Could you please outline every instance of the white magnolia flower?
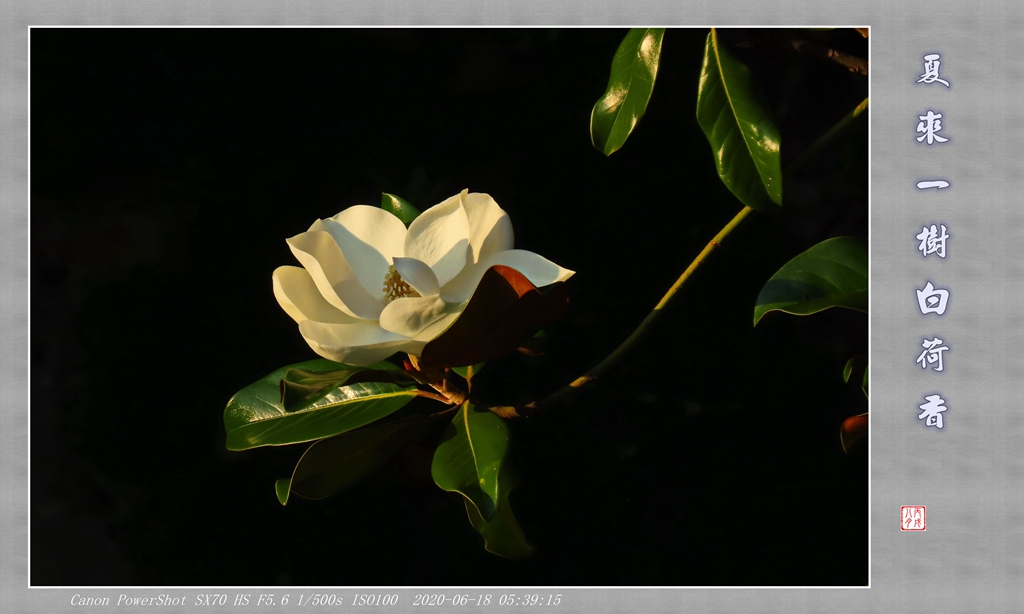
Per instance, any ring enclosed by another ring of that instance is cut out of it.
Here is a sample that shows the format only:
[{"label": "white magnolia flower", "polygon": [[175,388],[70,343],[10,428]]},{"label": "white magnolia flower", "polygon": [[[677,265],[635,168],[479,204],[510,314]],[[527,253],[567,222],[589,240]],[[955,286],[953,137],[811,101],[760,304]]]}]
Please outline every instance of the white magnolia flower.
[{"label": "white magnolia flower", "polygon": [[357,365],[369,365],[400,351],[420,356],[424,346],[450,326],[464,309],[486,270],[498,264],[518,270],[537,287],[568,279],[574,273],[532,252],[513,249],[513,230],[508,216],[488,194],[463,192],[423,212],[408,228],[395,215],[378,207],[355,205],[328,219],[316,220],[308,230],[286,241],[303,267],[282,266],[273,272],[274,293],[282,308],[298,323],[301,334],[317,354],[330,360]]}]

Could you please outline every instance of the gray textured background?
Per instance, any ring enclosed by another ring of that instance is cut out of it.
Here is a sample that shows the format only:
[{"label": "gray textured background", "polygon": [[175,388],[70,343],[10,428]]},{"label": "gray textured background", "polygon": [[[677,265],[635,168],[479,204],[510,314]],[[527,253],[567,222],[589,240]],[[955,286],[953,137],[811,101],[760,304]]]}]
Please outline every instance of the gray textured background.
[{"label": "gray textured background", "polygon": [[[1022,298],[1019,231],[1024,229],[1016,181],[1022,178],[1020,105],[1024,100],[1021,60],[1024,9],[1014,3],[890,2],[788,2],[650,3],[450,0],[428,4],[411,0],[343,2],[107,2],[3,2],[0,89],[4,137],[0,144],[3,251],[2,271],[4,412],[0,437],[3,441],[3,599],[5,612],[71,612],[74,593],[117,599],[118,594],[193,596],[203,592],[241,593],[289,593],[294,597],[312,590],[252,589],[27,589],[27,225],[28,25],[170,25],[329,25],[858,25],[871,25],[871,129],[872,133],[871,322],[872,408],[871,587],[866,589],[576,589],[504,590],[517,593],[562,593],[562,606],[545,610],[573,612],[1024,612],[1024,515],[1020,510],[1024,489],[1017,385],[1024,367],[1023,335],[1015,324]],[[945,222],[951,234],[946,261],[918,255],[914,237],[923,224]],[[941,336],[951,346],[945,374],[925,373],[914,363],[922,337]],[[953,292],[946,317],[921,316],[913,294],[928,279]],[[946,144],[926,148],[915,141],[916,116],[930,108],[942,112]],[[923,427],[915,416],[924,395],[936,392],[948,400],[943,433]],[[942,53],[942,72],[953,87],[914,85],[926,52]],[[928,530],[922,534],[899,532],[900,505],[928,505]],[[953,188],[919,193],[913,183],[930,177],[951,180]],[[822,531],[842,530],[827,524],[828,510],[808,510],[808,522],[820,522]],[[445,589],[446,594],[486,592],[498,596],[502,590]],[[404,605],[388,611],[412,611],[410,590],[402,590]],[[219,608],[185,607],[178,610],[247,611],[231,605]],[[354,590],[333,591],[347,598]]]}]

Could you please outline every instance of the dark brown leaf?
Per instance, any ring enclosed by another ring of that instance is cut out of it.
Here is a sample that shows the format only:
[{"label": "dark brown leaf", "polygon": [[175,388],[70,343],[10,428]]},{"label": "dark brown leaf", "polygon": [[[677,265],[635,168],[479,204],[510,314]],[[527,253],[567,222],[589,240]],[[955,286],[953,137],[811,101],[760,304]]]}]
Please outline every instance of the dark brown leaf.
[{"label": "dark brown leaf", "polygon": [[434,340],[427,344],[420,359],[420,366],[440,368],[472,365],[494,359],[517,350],[537,328],[556,320],[564,314],[568,304],[568,292],[563,282],[552,283],[543,294],[523,275],[514,269],[499,265],[491,268],[485,273],[465,310],[451,327]]}]

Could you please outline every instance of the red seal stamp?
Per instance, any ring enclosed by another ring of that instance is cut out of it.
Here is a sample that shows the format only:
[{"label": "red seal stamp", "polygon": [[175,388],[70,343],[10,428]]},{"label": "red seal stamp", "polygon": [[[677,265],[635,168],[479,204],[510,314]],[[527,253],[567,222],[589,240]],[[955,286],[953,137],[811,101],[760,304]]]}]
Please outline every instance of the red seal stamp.
[{"label": "red seal stamp", "polygon": [[926,531],[926,506],[901,506],[901,531]]}]

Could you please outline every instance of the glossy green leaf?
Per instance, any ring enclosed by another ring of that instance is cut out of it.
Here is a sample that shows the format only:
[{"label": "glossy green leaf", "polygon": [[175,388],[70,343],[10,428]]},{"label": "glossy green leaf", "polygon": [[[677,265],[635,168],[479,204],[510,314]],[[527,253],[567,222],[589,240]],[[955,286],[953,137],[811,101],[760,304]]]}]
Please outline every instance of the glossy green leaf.
[{"label": "glossy green leaf", "polygon": [[366,366],[325,372],[313,372],[300,369],[289,369],[279,383],[282,404],[287,411],[291,412],[310,406],[334,389],[344,385],[353,385],[358,383],[377,382],[393,383],[403,387],[416,386],[416,380],[406,371],[395,369],[373,369]]},{"label": "glossy green leaf", "polygon": [[282,479],[275,482],[275,491],[280,503],[286,506],[289,496],[290,479]]},{"label": "glossy green leaf", "polygon": [[848,360],[844,367],[843,374],[844,382],[849,382],[853,373],[863,370],[863,376],[861,382],[861,387],[862,391],[867,398],[868,394],[868,364],[866,356],[858,356]]},{"label": "glossy green leaf", "polygon": [[477,508],[469,499],[465,500],[466,510],[472,526],[484,537],[486,550],[500,556],[513,559],[522,559],[531,556],[534,550],[526,540],[524,533],[516,520],[509,504],[509,495],[514,484],[510,476],[509,468],[505,466],[498,474],[499,492],[499,499],[496,511],[490,520],[485,520]]},{"label": "glossy green leaf", "polygon": [[867,243],[865,239],[850,237],[837,237],[817,244],[788,262],[767,282],[757,298],[754,313],[754,326],[768,312],[777,310],[796,315],[808,315],[833,307],[842,307],[867,312],[868,306],[868,264]]},{"label": "glossy green leaf", "polygon": [[[224,423],[227,434],[226,447],[231,450],[243,450],[266,445],[283,445],[306,442],[339,434],[378,420],[401,408],[416,396],[418,390],[413,386],[401,386],[391,383],[362,383],[336,388],[312,402],[295,411],[287,411],[281,401],[280,382],[289,370],[294,369],[317,373],[357,368],[320,359],[283,367],[235,394],[224,409]],[[398,370],[392,363],[382,362],[366,368],[380,370]]]},{"label": "glossy green leaf", "polygon": [[443,435],[443,440],[436,450],[432,462],[431,471],[436,484],[444,490],[462,494],[474,504],[484,519],[492,520],[499,500],[500,491],[498,475],[508,449],[508,429],[503,419],[486,409],[479,409],[467,402],[460,409]]},{"label": "glossy green leaf", "polygon": [[629,31],[613,57],[609,82],[605,92],[593,107],[590,126],[592,143],[601,152],[608,155],[621,148],[645,112],[652,92],[659,65],[664,28],[634,28]]},{"label": "glossy green leaf", "polygon": [[407,226],[420,215],[420,211],[407,201],[395,195],[387,193],[382,193],[381,208],[393,214],[397,217]]},{"label": "glossy green leaf", "polygon": [[849,358],[843,369],[843,381],[848,383],[852,374],[855,372],[866,368],[867,364],[867,357],[862,355]]},{"label": "glossy green leaf", "polygon": [[283,505],[287,503],[290,492],[308,499],[321,499],[353,486],[382,467],[385,463],[425,432],[437,420],[424,415],[415,415],[404,419],[367,427],[318,441],[309,447],[297,464],[290,479],[278,480],[276,486],[279,499]]},{"label": "glossy green leaf", "polygon": [[720,41],[716,30],[712,29],[707,38],[697,100],[697,118],[710,143],[720,178],[745,206],[764,212],[782,204],[782,175],[780,151],[780,135],[761,93],[746,67],[736,59]]},{"label": "glossy green leaf", "polygon": [[852,375],[857,371],[863,369],[864,373],[864,377],[860,379],[860,389],[864,392],[864,396],[867,396],[867,356],[855,356],[847,360],[843,370],[843,381],[849,383]]}]

